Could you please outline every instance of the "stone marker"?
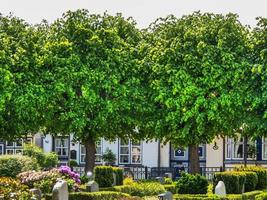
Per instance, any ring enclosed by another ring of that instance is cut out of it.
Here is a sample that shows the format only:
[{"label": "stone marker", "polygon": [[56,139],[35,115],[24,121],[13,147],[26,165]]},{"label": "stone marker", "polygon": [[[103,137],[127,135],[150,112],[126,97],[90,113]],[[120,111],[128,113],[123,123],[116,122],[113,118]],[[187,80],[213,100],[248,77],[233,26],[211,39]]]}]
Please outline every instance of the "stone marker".
[{"label": "stone marker", "polygon": [[215,188],[215,194],[221,196],[226,196],[226,190],[225,185],[223,181],[219,181]]},{"label": "stone marker", "polygon": [[59,179],[55,185],[54,185],[52,193],[52,200],[67,200],[69,199],[68,188],[67,182],[63,180]]},{"label": "stone marker", "polygon": [[33,199],[40,200],[41,200],[42,196],[41,190],[39,189],[37,189],[33,188],[35,189],[30,189],[30,190],[33,194]]},{"label": "stone marker", "polygon": [[171,192],[168,192],[158,195],[159,200],[173,200],[173,197]]},{"label": "stone marker", "polygon": [[164,184],[164,177],[157,177],[155,178],[159,183]]},{"label": "stone marker", "polygon": [[172,173],[166,173],[163,175],[167,178],[173,179],[172,178]]},{"label": "stone marker", "polygon": [[99,190],[99,186],[97,182],[93,181],[89,181],[86,186],[86,191],[89,192],[98,192]]}]

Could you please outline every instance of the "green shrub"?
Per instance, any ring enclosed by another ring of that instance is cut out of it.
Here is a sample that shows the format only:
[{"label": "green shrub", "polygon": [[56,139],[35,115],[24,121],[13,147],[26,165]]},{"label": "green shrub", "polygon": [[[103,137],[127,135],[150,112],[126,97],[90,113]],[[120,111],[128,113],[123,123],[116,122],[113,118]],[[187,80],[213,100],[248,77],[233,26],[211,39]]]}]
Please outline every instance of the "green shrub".
[{"label": "green shrub", "polygon": [[89,182],[89,177],[86,175],[82,175],[81,177],[80,175],[81,184],[84,184]]},{"label": "green shrub", "polygon": [[204,177],[197,174],[198,175],[194,175],[183,173],[180,179],[176,182],[177,193],[182,194],[206,194],[208,189],[208,180]]},{"label": "green shrub", "polygon": [[166,178],[165,176],[164,180],[164,184],[172,184],[173,182],[171,178]]},{"label": "green shrub", "polygon": [[258,178],[258,182],[256,188],[257,189],[266,189],[267,187],[267,169],[266,169],[262,167],[256,166],[252,166],[250,167],[243,167],[235,168],[236,171],[246,171],[255,172],[257,174]]},{"label": "green shrub", "polygon": [[[104,191],[102,192],[94,192],[90,193],[86,192],[82,192],[70,193],[69,196],[69,200],[115,200],[128,197],[130,196],[127,194],[116,192],[108,191]],[[45,198],[47,200],[52,200],[52,195],[50,194],[48,195],[46,195]]]},{"label": "green shrub", "polygon": [[173,199],[176,200],[220,200],[220,198],[215,195],[211,195],[199,194],[177,194],[173,196]]},{"label": "green shrub", "polygon": [[36,160],[27,156],[15,155],[3,155],[5,156],[0,156],[0,176],[10,177],[15,178],[19,173],[30,170],[38,170],[39,168],[39,166]]},{"label": "green shrub", "polygon": [[126,193],[131,195],[132,196],[137,196],[141,197],[148,196],[158,195],[162,193],[166,192],[163,185],[159,183],[155,182],[148,182],[146,183],[133,183],[132,185],[118,186],[114,186],[114,187],[116,191]]},{"label": "green shrub", "polygon": [[44,153],[43,149],[33,144],[25,144],[23,148],[23,155],[30,157],[35,158],[40,166],[40,167],[45,169],[50,168],[56,167],[56,166],[58,163],[58,156],[56,153],[52,152],[48,153]]},{"label": "green shrub", "polygon": [[111,166],[96,166],[94,169],[94,179],[99,185],[99,187],[111,187],[114,181],[113,178],[113,170]]},{"label": "green shrub", "polygon": [[244,200],[254,200],[256,196],[262,193],[262,191],[256,190],[258,191],[254,191],[243,193],[242,196]]},{"label": "green shrub", "polygon": [[118,186],[119,185],[123,185],[123,169],[118,167],[114,167],[112,168],[113,172],[114,174],[115,172],[116,180],[116,185]]},{"label": "green shrub", "polygon": [[264,192],[264,193],[257,195],[255,199],[258,200],[267,200],[267,192]]},{"label": "green shrub", "polygon": [[247,192],[255,190],[258,183],[258,177],[256,173],[254,172],[245,172],[246,176],[245,187],[245,192]]},{"label": "green shrub", "polygon": [[165,184],[163,185],[165,189],[165,190],[170,192],[174,194],[177,193],[176,190],[176,186],[173,184]]},{"label": "green shrub", "polygon": [[[7,199],[18,200],[26,200],[30,199],[32,195],[29,190],[27,186],[22,184],[18,181],[8,177],[1,177],[0,180],[0,199],[9,200]],[[14,197],[12,198],[10,198],[10,193],[16,193]]]},{"label": "green shrub", "polygon": [[226,190],[227,194],[240,194],[242,193],[242,189],[246,179],[246,173],[242,172],[232,172],[229,171],[225,172],[219,172],[214,174],[213,183],[213,187],[215,188],[219,181],[223,181],[226,187]]}]

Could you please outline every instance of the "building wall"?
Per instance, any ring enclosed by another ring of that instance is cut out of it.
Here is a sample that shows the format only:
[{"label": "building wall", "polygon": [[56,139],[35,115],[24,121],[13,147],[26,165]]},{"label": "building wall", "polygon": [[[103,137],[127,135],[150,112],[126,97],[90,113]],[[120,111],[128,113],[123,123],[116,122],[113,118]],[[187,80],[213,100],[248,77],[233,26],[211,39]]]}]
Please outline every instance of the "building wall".
[{"label": "building wall", "polygon": [[[216,138],[213,143],[209,144],[206,145],[206,167],[222,167],[223,165],[223,153],[224,155],[223,148],[223,139],[221,138]],[[216,146],[215,147],[214,142],[216,142]]]},{"label": "building wall", "polygon": [[158,146],[158,141],[152,140],[154,141],[148,142],[143,142],[142,145],[142,153],[143,151],[142,158],[142,164],[145,166],[153,167],[157,167],[158,165],[158,161],[159,157],[158,152],[159,148],[158,150],[159,144]]},{"label": "building wall", "polygon": [[169,167],[170,165],[170,145],[169,141],[166,145],[162,144],[160,146],[161,149],[160,154],[160,167]]}]

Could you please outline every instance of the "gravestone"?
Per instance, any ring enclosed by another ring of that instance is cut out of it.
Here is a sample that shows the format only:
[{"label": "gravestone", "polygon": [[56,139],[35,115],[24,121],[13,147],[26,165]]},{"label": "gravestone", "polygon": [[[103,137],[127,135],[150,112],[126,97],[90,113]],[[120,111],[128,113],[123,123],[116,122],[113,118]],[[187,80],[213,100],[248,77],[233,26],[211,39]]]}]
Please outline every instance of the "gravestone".
[{"label": "gravestone", "polygon": [[157,177],[155,178],[159,183],[164,184],[164,177]]},{"label": "gravestone", "polygon": [[33,194],[33,198],[31,199],[41,200],[42,196],[41,190],[39,189],[37,189],[33,188],[35,189],[30,189],[30,190]]},{"label": "gravestone", "polygon": [[97,182],[93,181],[89,181],[86,186],[86,191],[89,192],[98,192],[99,190],[99,186]]},{"label": "gravestone", "polygon": [[221,196],[226,196],[226,190],[225,185],[223,181],[219,181],[215,188],[215,194]]},{"label": "gravestone", "polygon": [[171,192],[168,192],[158,195],[159,200],[173,200],[173,196]]},{"label": "gravestone", "polygon": [[166,173],[163,175],[167,178],[173,179],[172,178],[172,173]]},{"label": "gravestone", "polygon": [[68,190],[68,186],[66,181],[62,180],[59,179],[55,185],[54,185],[52,193],[52,200],[68,200],[69,198]]}]

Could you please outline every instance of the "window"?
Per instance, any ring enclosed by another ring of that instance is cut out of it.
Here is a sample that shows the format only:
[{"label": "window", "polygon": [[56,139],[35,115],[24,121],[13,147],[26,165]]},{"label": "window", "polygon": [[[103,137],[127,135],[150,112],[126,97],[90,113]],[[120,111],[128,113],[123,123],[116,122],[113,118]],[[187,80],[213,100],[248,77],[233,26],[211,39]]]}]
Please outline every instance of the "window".
[{"label": "window", "polygon": [[3,155],[4,153],[4,145],[2,144],[0,144],[0,155]]},{"label": "window", "polygon": [[6,154],[11,155],[15,154],[14,153],[14,149],[6,149]]},{"label": "window", "polygon": [[141,164],[141,143],[139,142],[135,143],[137,142],[132,142],[131,153],[132,161],[131,159],[132,164]]},{"label": "window", "polygon": [[199,156],[200,159],[204,159],[205,157],[205,146],[204,145],[200,145],[198,148],[198,152]]},{"label": "window", "polygon": [[68,149],[69,151],[68,144],[68,139],[66,138],[56,138],[55,141],[55,151],[58,155],[59,156],[68,156]]},{"label": "window", "polygon": [[120,140],[120,163],[123,164],[129,164],[130,162],[130,140]]},{"label": "window", "polygon": [[267,160],[267,137],[263,137],[262,140],[262,158],[265,160]]},{"label": "window", "polygon": [[182,148],[181,147],[177,148],[174,152],[174,156],[177,157],[185,157],[185,150]]},{"label": "window", "polygon": [[141,164],[142,151],[141,148],[141,142],[137,142],[129,140],[120,140],[119,147],[119,163],[122,164]]},{"label": "window", "polygon": [[15,146],[14,142],[8,141],[6,143],[7,148],[8,147],[14,147]]},{"label": "window", "polygon": [[[231,138],[227,137],[226,140],[226,158],[229,159],[235,159],[239,160],[244,158],[244,139],[239,134],[238,137],[234,138]],[[248,159],[255,159],[256,157],[256,142],[250,139],[249,139],[247,143],[247,154]]]},{"label": "window", "polygon": [[[101,163],[102,161],[102,140],[97,144],[96,148],[95,161],[97,163]],[[80,161],[81,163],[85,163],[85,160],[86,150],[84,145],[81,145],[80,148]]]}]

